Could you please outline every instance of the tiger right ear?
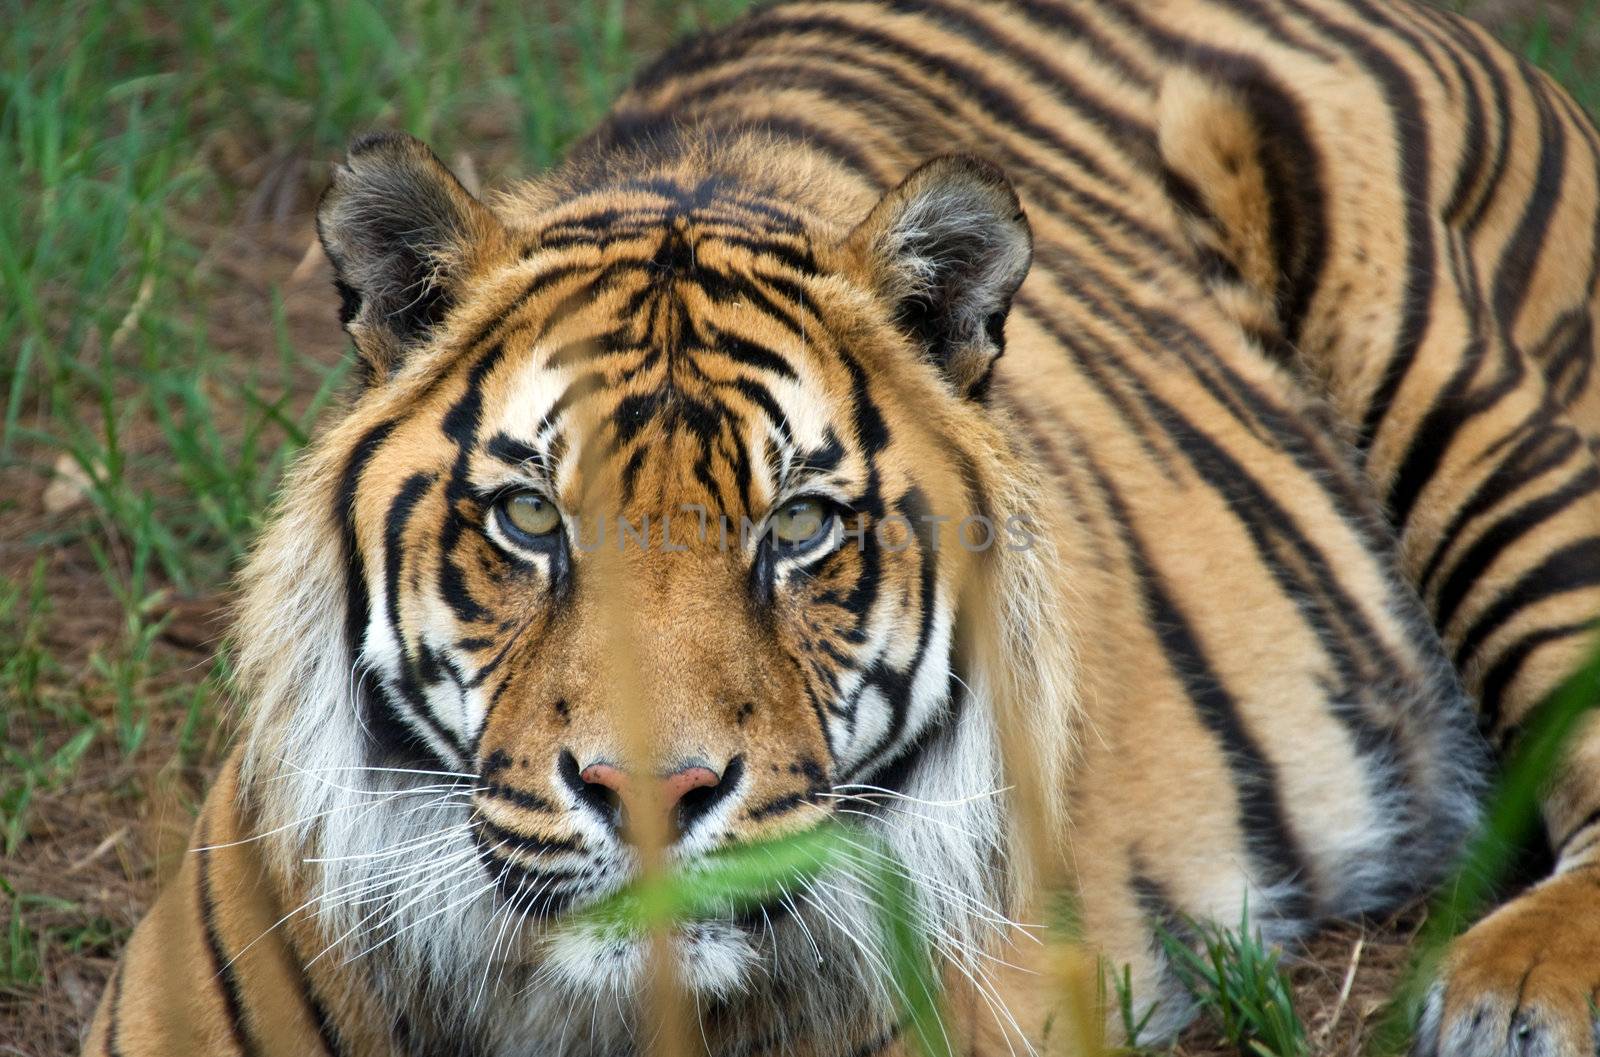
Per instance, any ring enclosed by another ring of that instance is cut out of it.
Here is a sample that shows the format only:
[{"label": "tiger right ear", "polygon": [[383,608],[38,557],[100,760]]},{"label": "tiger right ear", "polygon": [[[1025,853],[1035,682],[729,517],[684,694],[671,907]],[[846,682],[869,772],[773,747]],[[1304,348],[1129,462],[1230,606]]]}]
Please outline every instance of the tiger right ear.
[{"label": "tiger right ear", "polygon": [[412,351],[424,344],[458,299],[464,283],[507,245],[503,226],[491,211],[470,194],[424,143],[402,134],[385,133],[364,137],[353,143],[318,206],[317,225],[322,244],[335,270],[335,285],[341,297],[341,320],[356,346],[370,381],[380,381],[391,375]]},{"label": "tiger right ear", "polygon": [[868,280],[893,307],[897,321],[958,393],[976,401],[984,398],[995,362],[1003,352],[1003,328],[1013,297],[1029,269],[1032,256],[1032,233],[1017,195],[1003,173],[992,164],[970,155],[945,155],[923,164],[883,197],[847,240]]}]

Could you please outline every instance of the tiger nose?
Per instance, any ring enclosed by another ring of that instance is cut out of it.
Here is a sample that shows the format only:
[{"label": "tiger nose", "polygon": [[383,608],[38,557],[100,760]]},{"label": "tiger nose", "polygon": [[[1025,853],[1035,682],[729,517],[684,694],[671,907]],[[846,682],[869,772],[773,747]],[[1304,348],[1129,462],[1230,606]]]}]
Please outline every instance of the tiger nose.
[{"label": "tiger nose", "polygon": [[[660,784],[662,805],[668,809],[678,806],[685,796],[694,789],[714,787],[719,784],[720,779],[716,772],[705,766],[694,765],[682,768],[662,778]],[[605,763],[595,763],[585,768],[579,775],[585,783],[604,788],[619,797],[629,795],[629,776],[621,768]]]},{"label": "tiger nose", "polygon": [[[658,778],[659,807],[668,813],[672,839],[676,839],[689,830],[720,798],[697,790],[715,790],[721,782],[721,776],[709,767],[699,764],[690,764]],[[614,826],[621,823],[624,804],[636,798],[631,789],[631,779],[627,772],[617,766],[603,762],[589,765],[580,772],[581,781],[591,788],[591,796],[605,803]]]}]

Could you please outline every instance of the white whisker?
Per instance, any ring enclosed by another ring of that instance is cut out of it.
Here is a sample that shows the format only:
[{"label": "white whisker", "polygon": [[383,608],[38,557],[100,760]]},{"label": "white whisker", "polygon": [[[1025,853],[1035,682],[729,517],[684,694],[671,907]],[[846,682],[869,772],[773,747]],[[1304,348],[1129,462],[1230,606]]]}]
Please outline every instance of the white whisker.
[{"label": "white whisker", "polygon": [[471,826],[470,822],[462,822],[377,851],[343,856],[330,856],[306,857],[302,861],[309,864],[321,864],[339,862],[362,861],[387,858],[408,854],[420,848],[449,839],[451,837],[470,830]]},{"label": "white whisker", "polygon": [[[281,761],[295,773],[313,775],[325,772],[362,772],[458,778],[474,781],[481,780],[480,776],[473,773],[404,768],[350,765],[304,768],[286,761]],[[272,780],[279,781],[287,778],[288,774],[276,775]]]},{"label": "white whisker", "polygon": [[[880,798],[905,802],[928,807],[956,807],[994,798],[1011,791],[1013,786],[1000,787],[968,795],[960,798],[936,800],[915,797],[896,790],[863,783],[841,783],[832,787],[833,792],[818,794],[824,797],[833,797],[851,799],[863,799]],[[861,789],[864,793],[844,793],[840,790]]]}]

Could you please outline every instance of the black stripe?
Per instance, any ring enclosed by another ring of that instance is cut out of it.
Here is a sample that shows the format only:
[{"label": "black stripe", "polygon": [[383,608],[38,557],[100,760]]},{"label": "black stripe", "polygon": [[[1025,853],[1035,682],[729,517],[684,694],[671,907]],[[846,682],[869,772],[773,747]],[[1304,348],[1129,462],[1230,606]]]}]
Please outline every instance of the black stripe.
[{"label": "black stripe", "polygon": [[1521,69],[1525,85],[1532,97],[1538,114],[1539,154],[1533,185],[1528,189],[1525,208],[1501,254],[1495,270],[1492,292],[1494,314],[1509,343],[1516,319],[1532,289],[1531,279],[1540,261],[1551,222],[1560,203],[1566,164],[1566,132],[1556,117],[1549,100],[1529,68],[1523,65]]},{"label": "black stripe", "polygon": [[1337,54],[1325,48],[1315,37],[1303,36],[1290,27],[1273,7],[1255,0],[1230,0],[1231,6],[1239,10],[1251,26],[1263,28],[1276,40],[1328,63],[1336,64],[1339,59]]},{"label": "black stripe", "polygon": [[1351,1],[1357,14],[1369,26],[1375,25],[1387,30],[1408,47],[1412,55],[1426,65],[1434,80],[1449,96],[1449,84],[1442,68],[1438,65],[1415,23],[1407,20],[1416,17],[1416,10],[1410,5],[1386,3],[1379,9],[1365,2]]},{"label": "black stripe", "polygon": [[1092,26],[1082,17],[1082,13],[1061,0],[1012,0],[1012,5],[1043,28],[1081,44],[1097,59],[1130,84],[1147,93],[1155,90],[1152,78],[1121,50],[1124,42],[1120,37],[1108,36]]},{"label": "black stripe", "polygon": [[[497,342],[474,363],[465,378],[461,395],[449,408],[440,421],[441,433],[457,447],[457,455],[445,488],[444,499],[446,508],[439,540],[439,556],[436,583],[439,594],[459,621],[470,624],[492,620],[492,616],[472,594],[455,553],[466,527],[460,506],[477,503],[477,498],[472,489],[469,474],[471,456],[476,449],[483,408],[483,385],[488,375],[500,365],[505,355],[505,342]],[[453,742],[456,749],[464,751],[458,742]]]},{"label": "black stripe", "polygon": [[1199,718],[1217,741],[1222,759],[1231,774],[1238,801],[1238,825],[1251,862],[1267,885],[1280,886],[1288,893],[1280,905],[1267,911],[1291,919],[1308,918],[1315,903],[1307,888],[1310,879],[1298,837],[1293,833],[1281,802],[1276,769],[1244,724],[1237,703],[1208,659],[1188,619],[1168,593],[1143,546],[1124,500],[1103,472],[1091,463],[1091,470],[1111,512],[1139,584],[1149,620],[1173,676],[1181,683]]},{"label": "black stripe", "polygon": [[[887,186],[874,157],[857,142],[846,140],[799,117],[776,113],[755,117],[740,109],[723,114],[707,114],[705,126],[695,128],[695,135],[719,143],[730,143],[744,137],[772,137],[801,142],[879,188]],[[594,183],[610,177],[616,153],[652,151],[665,153],[686,136],[681,114],[673,110],[634,110],[619,108],[587,139],[573,150],[569,164]]]},{"label": "black stripe", "polygon": [[480,814],[472,819],[474,841],[483,852],[493,843],[503,844],[517,851],[536,856],[580,852],[582,848],[577,838],[544,838],[511,830],[492,822]]},{"label": "black stripe", "polygon": [[1600,585],[1600,537],[1590,536],[1575,540],[1548,555],[1541,563],[1525,573],[1480,614],[1463,636],[1454,653],[1458,668],[1465,668],[1477,659],[1478,650],[1492,634],[1514,618],[1521,610],[1558,595]]},{"label": "black stripe", "polygon": [[748,821],[759,821],[788,813],[814,800],[814,795],[805,793],[791,793],[768,800],[749,809],[743,814]]},{"label": "black stripe", "polygon": [[[1574,636],[1593,634],[1596,625],[1592,620],[1555,626],[1542,627],[1528,633],[1502,651],[1485,673],[1480,686],[1480,726],[1486,733],[1495,734],[1500,732],[1505,695],[1510,686],[1520,674],[1529,656],[1546,644]],[[1521,715],[1511,718],[1519,721]]]},{"label": "black stripe", "polygon": [[[1168,369],[1163,360],[1175,355],[1182,359],[1196,381],[1262,443],[1285,451],[1301,469],[1317,479],[1346,521],[1375,552],[1387,551],[1392,542],[1366,492],[1366,488],[1347,467],[1342,447],[1329,442],[1327,433],[1312,433],[1303,414],[1291,414],[1281,403],[1249,382],[1180,317],[1169,314],[1148,303],[1142,303],[1060,247],[1044,247],[1036,253],[1044,271],[1057,278],[1057,289],[1117,331],[1117,347],[1102,344],[1102,364],[1131,383],[1129,388],[1143,390],[1132,371],[1129,345],[1148,353],[1162,371]],[[1087,328],[1067,329],[1052,315],[1041,315],[1039,322],[1063,348],[1073,349],[1075,337],[1096,341]],[[1142,440],[1147,430],[1140,419],[1132,434]],[[1114,304],[1096,298],[1091,287],[1099,287]]]},{"label": "black stripe", "polygon": [[1004,39],[973,12],[952,7],[940,0],[889,0],[889,10],[918,15],[961,37],[984,55],[1002,55],[1025,72],[1032,85],[1046,92],[1062,107],[1072,111],[1105,134],[1107,146],[1137,163],[1143,163],[1156,148],[1155,130],[1151,124],[1107,101],[1099,98],[1084,84],[1074,79],[1070,68],[1050,62],[1019,39]]},{"label": "black stripe", "polygon": [[[765,56],[750,47],[797,36],[841,42],[856,50],[839,53],[836,61],[874,69],[881,75],[890,68],[868,57],[887,56],[900,60],[913,70],[935,75],[941,83],[955,89],[954,97],[994,117],[996,124],[1043,145],[1093,178],[1118,186],[1090,153],[1062,136],[1056,130],[1033,120],[1004,83],[992,80],[976,67],[952,55],[910,44],[906,39],[872,25],[855,23],[846,18],[808,11],[800,15],[779,7],[739,23],[717,36],[715,50],[705,49],[699,55],[682,57],[671,67],[659,63],[635,82],[640,90],[647,90],[668,77],[682,84],[701,72],[735,63],[760,61]],[[738,68],[720,77],[726,83],[735,84],[755,71]],[[809,41],[788,51],[796,57],[808,57],[818,49]],[[925,85],[918,94],[928,103],[934,101]],[[677,106],[696,93],[687,93],[674,101]],[[812,76],[825,77],[813,69]]]},{"label": "black stripe", "polygon": [[[1356,658],[1373,658],[1381,669],[1398,670],[1399,665],[1347,595],[1326,558],[1296,526],[1296,522],[1238,462],[1174,406],[1156,396],[1126,361],[1108,353],[1104,360],[1120,374],[1124,384],[1146,408],[1150,417],[1172,440],[1174,448],[1227,505],[1247,531],[1264,563],[1302,612],[1332,660],[1344,666]],[[1391,542],[1366,529],[1371,519],[1347,484],[1339,465],[1320,455],[1285,413],[1271,406],[1262,395],[1230,377],[1230,390],[1246,393],[1256,417],[1269,423],[1272,437],[1264,441],[1294,453],[1297,462],[1316,477],[1345,520],[1377,553],[1387,553]],[[1341,708],[1340,713],[1357,745],[1367,752],[1376,751],[1384,741],[1380,730],[1357,711]],[[1078,339],[1052,318],[1040,318],[1041,325],[1066,349],[1077,349]],[[1285,546],[1310,577],[1286,566],[1278,549]],[[1174,334],[1161,344],[1170,350],[1182,350],[1184,335]],[[1369,682],[1372,675],[1346,670],[1346,677],[1355,682]],[[1233,413],[1247,421],[1250,412],[1239,408],[1234,400]],[[1229,394],[1213,384],[1211,392],[1226,401]],[[1305,589],[1313,585],[1322,591],[1319,599]],[[1205,381],[1205,373],[1196,366],[1197,379]]]},{"label": "black stripe", "polygon": [[[1390,754],[1391,734],[1387,721],[1369,716],[1361,704],[1365,690],[1393,681],[1406,667],[1363,616],[1357,601],[1346,591],[1339,574],[1319,548],[1300,529],[1293,513],[1275,501],[1270,491],[1203,430],[1141,385],[1141,396],[1199,476],[1223,500],[1249,536],[1260,561],[1314,633],[1344,685],[1330,695],[1329,707],[1351,738],[1357,751],[1382,778],[1394,779],[1391,766],[1381,761]],[[1388,612],[1398,609],[1401,595],[1395,590],[1385,602]]]},{"label": "black stripe", "polygon": [[[1386,500],[1390,523],[1403,530],[1423,490],[1432,481],[1459,432],[1473,420],[1492,410],[1496,404],[1520,385],[1525,373],[1521,359],[1501,340],[1492,345],[1482,332],[1480,311],[1472,311],[1470,335],[1447,382],[1427,397],[1427,411],[1413,431],[1408,445],[1391,482]],[[1475,308],[1480,286],[1474,261],[1463,243],[1452,241],[1449,253],[1450,272],[1458,296]],[[1494,352],[1498,369],[1487,385],[1476,385],[1477,375]]]},{"label": "black stripe", "polygon": [[[1587,391],[1594,365],[1595,345],[1595,328],[1591,311],[1585,307],[1569,310],[1554,322],[1545,336],[1530,352],[1530,358],[1542,369],[1550,389],[1550,398],[1553,404],[1564,413]],[[1600,248],[1600,237],[1595,244]]]},{"label": "black stripe", "polygon": [[1559,860],[1566,851],[1576,837],[1592,827],[1600,823],[1600,809],[1596,809],[1590,813],[1579,823],[1555,844],[1553,851],[1554,858]]},{"label": "black stripe", "polygon": [[1239,93],[1257,129],[1257,158],[1265,177],[1271,234],[1279,286],[1272,291],[1284,337],[1297,344],[1312,301],[1320,286],[1327,259],[1327,210],[1322,157],[1299,103],[1259,62],[1245,56],[1194,46],[1189,50],[1191,61],[1201,70]]},{"label": "black stripe", "polygon": [[[1439,43],[1460,83],[1462,92],[1461,113],[1464,136],[1459,157],[1455,163],[1456,181],[1445,201],[1444,220],[1448,226],[1458,226],[1466,212],[1470,196],[1475,188],[1481,191],[1486,159],[1487,137],[1486,129],[1488,118],[1473,72],[1461,57],[1464,50],[1460,24],[1434,8],[1424,7],[1421,13],[1435,23],[1430,34]],[[1446,41],[1440,34],[1447,34],[1451,41]]]},{"label": "black stripe", "polygon": [[1128,886],[1133,895],[1142,920],[1153,942],[1153,948],[1159,951],[1162,945],[1160,941],[1163,935],[1185,945],[1193,945],[1196,938],[1189,918],[1178,907],[1165,886],[1153,877],[1139,856],[1135,854],[1131,859]]},{"label": "black stripe", "polygon": [[[487,321],[461,345],[462,350],[470,354],[480,349],[532,299],[546,291],[549,287],[568,277],[594,270],[591,264],[577,262],[563,262],[531,278],[501,311]],[[450,375],[450,364],[436,376],[433,384],[437,385]],[[428,392],[419,395],[415,403],[420,406],[431,392],[431,384]],[[552,320],[545,320],[546,330],[551,325]]]},{"label": "black stripe", "polygon": [[308,960],[296,940],[293,929],[283,929],[280,934],[289,958],[298,968],[301,979],[302,993],[311,1012],[324,1047],[330,1057],[343,1057],[348,1052],[336,1018],[331,1015],[308,965]]},{"label": "black stripe", "polygon": [[[1405,203],[1406,275],[1411,285],[1402,298],[1402,318],[1388,364],[1370,404],[1360,432],[1362,450],[1367,449],[1417,351],[1429,321],[1435,277],[1429,189],[1430,175],[1430,147],[1426,125],[1415,118],[1424,112],[1418,90],[1406,70],[1360,34],[1327,19],[1296,0],[1282,1],[1301,18],[1316,27],[1319,34],[1343,44],[1384,87],[1394,128]],[[1153,44],[1175,58],[1197,52],[1193,43],[1149,23],[1126,0],[1104,0],[1123,21],[1151,39]],[[1373,22],[1391,26],[1397,34],[1410,37],[1367,4],[1354,5]]]},{"label": "black stripe", "polygon": [[[1426,112],[1417,85],[1404,67],[1362,35],[1314,14],[1297,0],[1286,0],[1331,38],[1343,44],[1383,87],[1393,128],[1392,134],[1402,186],[1404,238],[1406,246],[1400,322],[1383,372],[1366,408],[1358,433],[1360,450],[1368,450],[1419,350],[1429,325],[1437,282],[1431,193],[1431,139],[1427,124],[1417,117]],[[1369,5],[1360,2],[1352,5],[1372,22],[1385,25],[1389,20]]]},{"label": "black stripe", "polygon": [[[1054,314],[1033,299],[1027,291],[1021,291],[1014,300],[1015,308],[1051,334],[1072,358],[1074,364],[1106,401],[1125,428],[1125,434],[1137,441],[1153,465],[1172,481],[1178,480],[1168,453],[1157,447],[1151,436],[1148,419],[1141,414],[1128,397],[1106,374],[1108,365],[1084,343],[1073,339],[1064,329],[1053,325]],[[1007,402],[1013,409],[1022,409],[1029,401],[1010,398]]]},{"label": "black stripe", "polygon": [[[433,713],[422,685],[427,679],[421,664],[410,648],[400,614],[401,573],[406,551],[405,533],[415,509],[437,480],[436,474],[419,471],[407,478],[391,501],[385,525],[384,548],[386,618],[399,650],[399,670],[395,681],[401,697],[409,704],[413,718],[420,721],[436,738],[457,754],[458,761],[469,759],[456,734],[444,727]],[[424,643],[422,649],[425,657],[428,649]]]},{"label": "black stripe", "polygon": [[[477,791],[478,795],[486,798],[502,800],[528,811],[543,813],[554,813],[558,809],[551,801],[536,793],[499,783],[488,782]],[[485,779],[489,771],[488,764],[484,766]]]},{"label": "black stripe", "polygon": [[106,1050],[107,1057],[122,1057],[119,1038],[123,982],[127,961],[126,957],[118,962],[110,982],[110,994],[107,1000],[107,1019]]},{"label": "black stripe", "polygon": [[215,922],[215,905],[210,883],[210,858],[213,852],[209,847],[209,824],[201,823],[201,847],[194,854],[198,856],[197,873],[197,887],[198,907],[211,966],[214,971],[213,979],[219,980],[230,1032],[239,1051],[247,1057],[253,1057],[261,1052],[246,1022],[240,983],[225,953]]},{"label": "black stripe", "polygon": [[1473,204],[1464,213],[1462,227],[1469,238],[1477,233],[1498,197],[1497,193],[1510,163],[1512,134],[1514,119],[1511,107],[1509,85],[1497,60],[1498,56],[1485,49],[1475,27],[1457,19],[1452,19],[1461,45],[1475,61],[1475,68],[1486,78],[1490,89],[1495,120],[1496,137],[1486,176],[1480,181]]},{"label": "black stripe", "polygon": [[350,665],[357,678],[364,730],[377,748],[409,760],[445,767],[447,763],[407,723],[388,694],[380,688],[362,657],[367,627],[372,617],[364,562],[355,531],[355,504],[364,469],[397,427],[397,419],[386,420],[369,429],[355,444],[342,472],[333,514],[340,529],[341,550],[345,575],[346,614],[345,629]]},{"label": "black stripe", "polygon": [[859,698],[865,689],[872,688],[879,692],[890,709],[889,723],[871,748],[863,752],[862,762],[857,769],[877,765],[877,757],[894,746],[905,733],[910,711],[913,686],[927,656],[933,628],[938,617],[937,598],[937,554],[933,526],[925,519],[931,510],[922,489],[912,485],[895,504],[894,516],[901,518],[911,527],[911,537],[917,543],[919,627],[913,654],[903,669],[895,670],[880,658],[863,674],[862,683],[855,696]]},{"label": "black stripe", "polygon": [[782,355],[753,339],[744,337],[727,330],[708,325],[706,333],[701,337],[706,351],[722,355],[744,366],[770,373],[784,379],[793,380],[798,377],[792,366]]},{"label": "black stripe", "polygon": [[[934,757],[939,749],[948,747],[963,723],[967,700],[965,689],[969,682],[960,676],[952,657],[946,708],[922,729],[893,756],[886,760],[866,760],[840,777],[895,791],[904,791],[927,760]],[[864,807],[869,813],[882,803],[875,798],[864,798]]]},{"label": "black stripe", "polygon": [[1507,512],[1483,531],[1464,552],[1451,568],[1440,588],[1434,607],[1437,627],[1447,628],[1470,591],[1481,582],[1486,571],[1517,541],[1542,524],[1556,517],[1577,502],[1600,491],[1600,469],[1591,461],[1586,461],[1575,476],[1556,490],[1531,500]]},{"label": "black stripe", "polygon": [[[796,61],[821,55],[826,49],[813,46],[786,57],[787,64],[734,71],[697,84],[673,97],[671,105],[679,116],[723,95],[759,96],[753,87],[775,80],[834,99],[852,111],[873,116],[898,134],[898,149],[926,155],[950,149],[951,143],[971,136],[970,121],[952,109],[949,99],[981,104],[1010,122],[1015,103],[1004,106],[982,94],[932,94],[927,85],[910,85],[900,91],[914,102],[910,107],[888,97],[880,88],[886,79],[904,82],[903,73],[867,57],[872,54],[894,54],[916,69],[943,69],[938,58],[897,38],[834,18],[812,16],[787,20],[783,25],[846,40],[865,51],[840,53],[843,59],[872,78],[864,80],[842,76],[838,64],[821,71]],[[1136,213],[1092,190],[1083,182],[1040,174],[1038,160],[1000,138],[985,138],[981,150],[1007,166],[1014,182],[1059,214],[1085,226],[1090,219],[1137,242],[1141,250],[1170,262],[1186,261],[1186,253],[1162,230],[1144,222]],[[1068,159],[1110,187],[1118,186],[1097,169],[1093,160],[1085,156]],[[1060,155],[1079,154],[1048,130],[1036,130]],[[943,80],[965,93],[975,90],[961,75],[944,69]],[[929,127],[929,107],[950,115],[951,127]],[[1131,268],[1139,263],[1123,256]],[[1099,238],[1085,227],[1085,234]]]},{"label": "black stripe", "polygon": [[1577,431],[1570,428],[1524,428],[1511,451],[1469,497],[1458,505],[1447,527],[1440,534],[1417,582],[1425,592],[1441,568],[1454,544],[1470,522],[1485,514],[1501,503],[1511,492],[1568,461],[1575,452],[1586,451]]}]

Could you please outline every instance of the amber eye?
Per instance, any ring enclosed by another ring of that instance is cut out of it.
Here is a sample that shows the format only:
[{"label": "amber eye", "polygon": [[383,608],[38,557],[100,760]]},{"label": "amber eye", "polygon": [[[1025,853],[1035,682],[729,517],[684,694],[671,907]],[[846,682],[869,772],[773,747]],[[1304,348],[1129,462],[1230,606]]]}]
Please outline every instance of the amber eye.
[{"label": "amber eye", "polygon": [[533,540],[549,536],[561,527],[560,514],[554,503],[540,493],[529,491],[511,493],[500,501],[499,508],[505,522],[515,535]]},{"label": "amber eye", "polygon": [[811,542],[820,536],[830,523],[830,510],[823,501],[813,498],[802,498],[791,501],[781,508],[771,520],[771,530],[774,538],[781,546],[798,547]]}]

